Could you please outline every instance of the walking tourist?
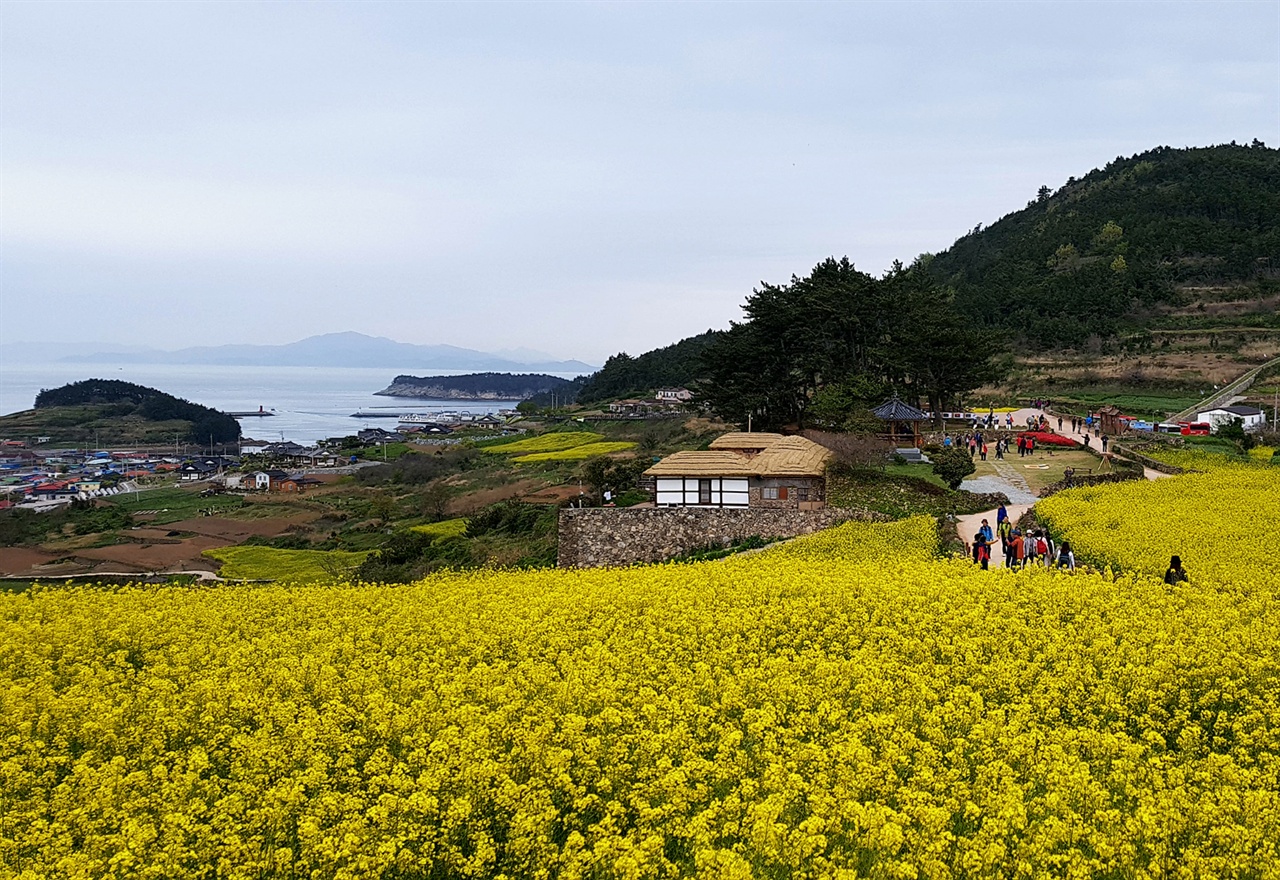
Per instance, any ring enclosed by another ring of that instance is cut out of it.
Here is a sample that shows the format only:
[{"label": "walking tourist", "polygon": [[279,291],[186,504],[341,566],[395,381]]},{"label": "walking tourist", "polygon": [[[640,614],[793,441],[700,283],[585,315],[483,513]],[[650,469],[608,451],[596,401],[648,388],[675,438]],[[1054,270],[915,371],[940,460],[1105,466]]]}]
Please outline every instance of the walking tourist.
[{"label": "walking tourist", "polygon": [[982,570],[988,570],[989,566],[990,552],[989,545],[985,540],[982,532],[975,534],[972,549],[972,553],[973,561],[981,566]]},{"label": "walking tourist", "polygon": [[1005,565],[1010,569],[1021,566],[1023,555],[1023,538],[1020,529],[1015,528],[1011,530],[1009,542],[1006,550]]},{"label": "walking tourist", "polygon": [[1075,572],[1075,561],[1073,552],[1069,541],[1064,540],[1058,551],[1057,567],[1061,568],[1066,567],[1070,572]]}]

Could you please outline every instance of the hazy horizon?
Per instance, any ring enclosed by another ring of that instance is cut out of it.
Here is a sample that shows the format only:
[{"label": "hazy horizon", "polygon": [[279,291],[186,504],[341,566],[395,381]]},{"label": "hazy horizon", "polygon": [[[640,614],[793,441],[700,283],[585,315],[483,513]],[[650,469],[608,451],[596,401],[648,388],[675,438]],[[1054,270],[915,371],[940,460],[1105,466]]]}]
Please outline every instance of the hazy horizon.
[{"label": "hazy horizon", "polygon": [[1116,158],[1158,147],[1280,141],[1280,3],[1240,2],[735,4],[543,3],[4,3],[0,22],[0,343],[129,344],[171,350],[201,345],[271,344],[348,330],[408,343],[491,350],[529,348],[598,365],[618,350],[637,354],[739,319],[741,302],[760,281],[783,282],[829,256],[846,256],[869,273],[948,247],[968,230],[1022,208],[1043,184],[1054,189]]}]

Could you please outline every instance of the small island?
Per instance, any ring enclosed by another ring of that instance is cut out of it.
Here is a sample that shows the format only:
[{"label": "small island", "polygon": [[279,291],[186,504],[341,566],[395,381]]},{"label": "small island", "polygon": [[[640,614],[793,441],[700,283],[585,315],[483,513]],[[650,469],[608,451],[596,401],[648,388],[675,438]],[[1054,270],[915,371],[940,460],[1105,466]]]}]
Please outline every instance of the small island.
[{"label": "small island", "polygon": [[138,444],[173,443],[177,440],[201,443],[228,443],[240,438],[240,426],[234,418],[218,410],[181,399],[155,389],[119,380],[89,379],[38,392],[32,409],[0,417],[0,436],[29,443],[76,444]]},{"label": "small island", "polygon": [[406,375],[398,375],[388,387],[374,393],[379,396],[443,400],[525,400],[536,395],[555,391],[572,386],[572,381],[546,374],[517,374],[493,372],[485,372],[462,375],[417,377]]}]

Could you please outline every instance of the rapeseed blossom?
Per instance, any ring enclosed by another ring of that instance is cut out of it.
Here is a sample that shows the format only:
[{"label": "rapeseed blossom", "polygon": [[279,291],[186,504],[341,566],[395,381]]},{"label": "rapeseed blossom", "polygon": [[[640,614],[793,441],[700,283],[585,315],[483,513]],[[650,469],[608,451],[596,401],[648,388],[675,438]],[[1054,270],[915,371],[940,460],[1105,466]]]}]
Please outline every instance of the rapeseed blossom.
[{"label": "rapeseed blossom", "polygon": [[[40,589],[0,599],[0,867],[16,877],[876,877],[1280,877],[1280,581],[1266,562],[1214,537],[1273,527],[1277,487],[1256,475],[1235,481],[1233,472],[1069,491],[1045,500],[1047,519],[1112,572],[980,571],[965,560],[937,558],[933,521],[853,524],[724,562],[581,571],[477,571],[437,575],[407,587],[344,584]],[[1158,571],[1174,537],[1193,574],[1192,584],[1163,585]]]}]

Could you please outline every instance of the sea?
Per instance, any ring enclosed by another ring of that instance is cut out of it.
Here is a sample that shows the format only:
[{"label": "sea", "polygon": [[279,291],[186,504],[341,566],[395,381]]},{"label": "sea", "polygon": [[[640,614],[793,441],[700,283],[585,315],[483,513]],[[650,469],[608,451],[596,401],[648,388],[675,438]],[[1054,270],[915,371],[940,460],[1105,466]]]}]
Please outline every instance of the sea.
[{"label": "sea", "polygon": [[[459,375],[475,371],[406,368],[287,367],[73,363],[20,364],[0,363],[0,413],[7,414],[32,408],[37,392],[90,378],[117,379],[151,387],[180,398],[228,412],[265,412],[271,415],[240,417],[243,437],[270,442],[290,440],[307,446],[325,438],[351,435],[368,426],[393,430],[400,414],[470,413],[477,416],[515,407],[517,401],[434,400],[375,396],[374,392],[388,386],[397,375]],[[358,419],[356,412],[379,417]]]}]

